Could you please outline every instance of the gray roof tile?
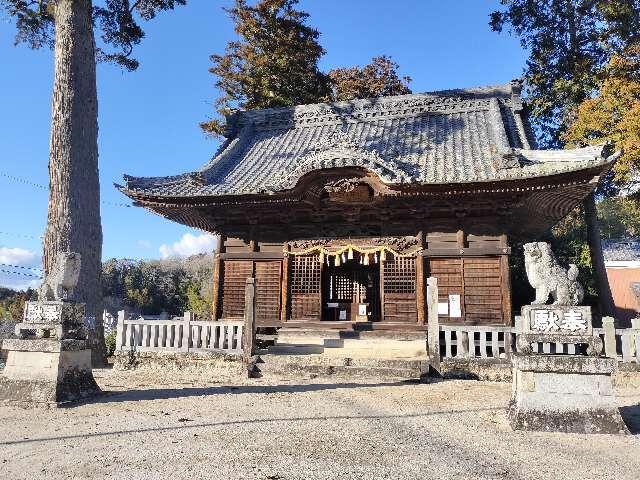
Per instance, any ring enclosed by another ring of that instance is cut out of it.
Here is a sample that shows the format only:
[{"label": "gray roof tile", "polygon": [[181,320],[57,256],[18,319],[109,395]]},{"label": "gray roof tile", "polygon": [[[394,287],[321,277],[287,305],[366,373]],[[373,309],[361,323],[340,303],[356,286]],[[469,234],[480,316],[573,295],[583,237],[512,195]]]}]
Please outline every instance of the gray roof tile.
[{"label": "gray roof tile", "polygon": [[270,193],[293,188],[302,176],[314,170],[345,166],[361,166],[373,171],[386,183],[450,184],[528,178],[584,168],[603,162],[601,146],[571,151],[531,151],[532,140],[519,95],[519,83],[502,86],[447,91],[326,104],[307,105],[290,108],[247,111],[235,114],[228,121],[228,138],[212,159],[198,171],[170,177],[127,177],[126,191],[162,196],[191,196]]}]

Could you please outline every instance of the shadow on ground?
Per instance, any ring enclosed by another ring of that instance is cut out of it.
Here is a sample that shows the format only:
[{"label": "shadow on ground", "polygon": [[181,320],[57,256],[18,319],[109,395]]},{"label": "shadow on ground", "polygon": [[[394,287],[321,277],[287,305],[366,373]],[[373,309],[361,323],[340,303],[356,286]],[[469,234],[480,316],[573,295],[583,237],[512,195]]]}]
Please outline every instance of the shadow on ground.
[{"label": "shadow on ground", "polygon": [[640,435],[640,404],[632,405],[620,407],[620,413],[622,417],[624,422],[627,426],[630,432],[635,435]]},{"label": "shadow on ground", "polygon": [[264,385],[224,385],[204,387],[162,388],[118,391],[104,391],[102,395],[84,403],[110,403],[136,401],[162,400],[189,397],[238,394],[300,393],[344,389],[388,387],[406,385],[415,382],[407,381],[397,381],[393,382],[357,383],[296,384]]}]

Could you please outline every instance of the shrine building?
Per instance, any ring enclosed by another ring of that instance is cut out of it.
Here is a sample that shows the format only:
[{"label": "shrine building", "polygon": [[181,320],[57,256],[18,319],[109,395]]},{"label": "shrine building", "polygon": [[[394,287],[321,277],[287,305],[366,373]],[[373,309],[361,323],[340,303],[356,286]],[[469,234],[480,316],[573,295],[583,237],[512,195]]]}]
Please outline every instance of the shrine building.
[{"label": "shrine building", "polygon": [[245,279],[256,278],[256,316],[259,327],[409,330],[426,330],[426,276],[438,277],[440,323],[472,325],[512,325],[512,312],[509,264],[510,242],[535,240],[577,206],[615,162],[603,146],[566,150],[537,150],[520,94],[521,84],[515,81],[501,86],[454,90],[334,103],[238,112],[227,119],[226,139],[212,159],[198,171],[167,177],[125,177],[126,185],[118,187],[136,204],[176,222],[222,236],[215,258],[213,312],[215,320],[243,319]]}]

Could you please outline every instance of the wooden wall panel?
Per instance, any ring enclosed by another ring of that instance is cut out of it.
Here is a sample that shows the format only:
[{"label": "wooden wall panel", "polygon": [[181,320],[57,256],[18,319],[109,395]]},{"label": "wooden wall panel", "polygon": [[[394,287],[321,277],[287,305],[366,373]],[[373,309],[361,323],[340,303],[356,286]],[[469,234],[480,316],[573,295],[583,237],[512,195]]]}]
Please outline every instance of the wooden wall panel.
[{"label": "wooden wall panel", "polygon": [[280,307],[282,261],[256,261],[255,266],[256,290],[256,325],[274,325],[280,323]]},{"label": "wooden wall panel", "polygon": [[222,319],[244,318],[245,294],[246,279],[252,276],[253,272],[253,261],[248,261],[226,260],[223,264],[222,305]]},{"label": "wooden wall panel", "polygon": [[461,300],[462,318],[451,318],[447,315],[439,315],[439,321],[443,323],[449,323],[462,322],[464,318],[464,303],[462,300],[464,297],[463,286],[463,271],[462,258],[431,258],[429,261],[429,271],[428,276],[435,276],[438,280],[438,290],[439,302],[449,302],[449,295],[461,295]]},{"label": "wooden wall panel", "polygon": [[442,323],[478,325],[505,324],[505,308],[504,289],[510,286],[505,283],[501,257],[474,257],[460,258],[429,258],[429,275],[438,278],[439,302],[448,302],[448,295],[460,295],[462,316],[458,318],[440,314],[439,318]]},{"label": "wooden wall panel", "polygon": [[503,316],[502,279],[500,257],[488,257],[486,258],[463,258],[464,272],[464,289],[465,323],[470,324],[504,324]]},{"label": "wooden wall panel", "polygon": [[293,320],[320,320],[321,310],[321,266],[318,255],[297,255],[291,257],[289,268],[289,286],[291,309],[291,314],[290,318]]},{"label": "wooden wall panel", "polygon": [[411,257],[394,257],[383,262],[383,273],[382,277],[383,281],[383,321],[390,322],[417,323],[418,319],[418,315],[416,293],[416,265],[415,258]]}]

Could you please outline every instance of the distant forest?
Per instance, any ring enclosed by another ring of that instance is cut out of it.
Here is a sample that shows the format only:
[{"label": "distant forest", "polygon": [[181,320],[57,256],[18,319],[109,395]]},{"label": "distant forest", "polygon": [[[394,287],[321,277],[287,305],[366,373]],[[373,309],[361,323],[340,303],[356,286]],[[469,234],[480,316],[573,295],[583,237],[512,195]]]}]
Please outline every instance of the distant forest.
[{"label": "distant forest", "polygon": [[[103,263],[102,276],[102,285],[104,300],[104,308],[114,313],[121,309],[126,309],[133,312],[148,314],[158,314],[165,311],[171,315],[182,315],[185,310],[193,311],[200,318],[208,317],[211,310],[213,259],[213,254],[202,254],[184,258],[174,258],[163,260],[140,260],[112,259]],[[38,298],[34,289],[20,292],[0,287],[0,319],[20,320],[25,300]]]}]

